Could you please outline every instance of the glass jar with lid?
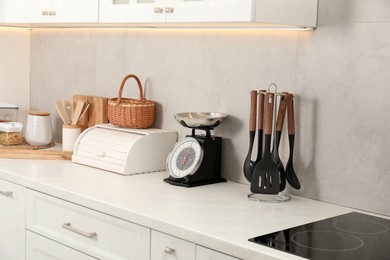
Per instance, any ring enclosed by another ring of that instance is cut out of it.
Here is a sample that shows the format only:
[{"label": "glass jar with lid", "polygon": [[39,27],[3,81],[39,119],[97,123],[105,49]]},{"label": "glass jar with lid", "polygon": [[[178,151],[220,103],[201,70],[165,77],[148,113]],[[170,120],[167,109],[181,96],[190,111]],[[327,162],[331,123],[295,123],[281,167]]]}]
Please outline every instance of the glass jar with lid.
[{"label": "glass jar with lid", "polygon": [[18,107],[16,104],[12,104],[0,102],[0,122],[16,122],[18,118]]},{"label": "glass jar with lid", "polygon": [[2,122],[4,123],[0,123],[0,144],[3,145],[17,145],[22,144],[23,137],[22,133],[23,127],[22,123],[16,122]]}]

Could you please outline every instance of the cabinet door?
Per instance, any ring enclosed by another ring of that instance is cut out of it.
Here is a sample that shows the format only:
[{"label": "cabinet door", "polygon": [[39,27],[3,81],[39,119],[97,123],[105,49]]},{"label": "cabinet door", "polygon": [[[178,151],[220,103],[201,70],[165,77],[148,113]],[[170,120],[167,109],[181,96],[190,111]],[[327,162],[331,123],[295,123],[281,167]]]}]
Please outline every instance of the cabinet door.
[{"label": "cabinet door", "polygon": [[151,247],[151,260],[195,260],[195,244],[189,242],[175,237],[171,236],[152,230]]},{"label": "cabinet door", "polygon": [[253,17],[253,11],[254,0],[166,0],[166,20],[168,22],[245,22],[251,21]]},{"label": "cabinet door", "polygon": [[25,251],[24,253],[25,243],[25,188],[6,181],[0,180],[0,258],[5,259],[20,260],[24,259]]},{"label": "cabinet door", "polygon": [[68,259],[77,260],[92,260],[96,259],[65,246],[36,234],[28,231],[26,231],[26,260],[70,260]]},{"label": "cabinet door", "polygon": [[164,8],[165,4],[165,0],[100,0],[99,17],[99,22],[102,23],[145,23],[164,22],[165,20]]},{"label": "cabinet door", "polygon": [[52,0],[52,9],[51,7],[52,14],[52,18],[51,22],[62,23],[87,23],[89,22],[94,23],[98,22],[98,16],[99,0]]},{"label": "cabinet door", "polygon": [[237,258],[235,258],[219,252],[212,250],[199,246],[197,246],[196,249],[196,260],[240,260]]},{"label": "cabinet door", "polygon": [[6,22],[9,23],[50,23],[54,22],[58,23],[77,22],[98,22],[98,16],[99,0],[85,0],[81,1],[75,0],[33,0],[35,1],[27,0],[6,0],[7,15]]},{"label": "cabinet door", "polygon": [[38,23],[49,22],[51,18],[50,18],[48,13],[51,9],[51,0],[37,0],[33,1],[29,0],[6,0],[7,12],[7,20],[6,18],[7,23]]}]

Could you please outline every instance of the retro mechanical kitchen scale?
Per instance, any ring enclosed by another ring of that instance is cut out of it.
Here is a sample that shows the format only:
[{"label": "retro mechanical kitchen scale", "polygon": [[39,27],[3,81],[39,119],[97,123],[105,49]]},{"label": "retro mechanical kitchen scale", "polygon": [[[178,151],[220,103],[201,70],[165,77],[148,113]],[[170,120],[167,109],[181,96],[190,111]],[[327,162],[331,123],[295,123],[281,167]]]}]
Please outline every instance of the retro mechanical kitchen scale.
[{"label": "retro mechanical kitchen scale", "polygon": [[[163,181],[173,185],[187,187],[191,187],[227,181],[220,176],[221,172],[221,164],[222,138],[217,136],[211,135],[211,131],[220,124],[227,115],[222,113],[198,113],[190,112],[188,113],[179,113],[174,115],[175,119],[183,126],[192,129],[192,134],[187,136],[181,140],[177,142],[170,152],[167,159],[167,170],[170,176]],[[205,131],[205,135],[199,135],[195,134],[196,130],[201,131]]]}]

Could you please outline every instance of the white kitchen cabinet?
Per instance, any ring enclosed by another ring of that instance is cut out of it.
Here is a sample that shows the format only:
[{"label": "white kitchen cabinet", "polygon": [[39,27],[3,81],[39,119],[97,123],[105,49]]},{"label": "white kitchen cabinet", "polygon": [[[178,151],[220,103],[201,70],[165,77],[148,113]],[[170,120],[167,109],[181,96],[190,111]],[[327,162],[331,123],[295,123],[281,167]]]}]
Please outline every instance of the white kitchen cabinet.
[{"label": "white kitchen cabinet", "polygon": [[126,23],[130,22],[139,23],[174,22],[224,22],[228,21],[233,22],[246,21],[250,21],[252,17],[252,0],[166,0],[100,0],[100,8],[99,21],[102,23],[119,23],[121,22]]},{"label": "white kitchen cabinet", "polygon": [[265,27],[277,28],[277,26],[294,28],[301,27],[307,27],[312,28],[316,27],[317,19],[318,0],[85,0],[81,1],[73,0],[62,1],[58,0],[37,0],[33,2],[29,0],[0,0],[0,23],[16,24],[34,27],[44,26],[53,27],[59,26],[72,27],[82,27],[82,23],[87,23],[87,26],[108,27],[116,26],[135,27],[139,26],[168,27],[217,27],[252,28]]},{"label": "white kitchen cabinet", "polygon": [[152,230],[151,241],[151,260],[195,260],[196,253],[195,248],[195,244],[172,236],[159,232]]},{"label": "white kitchen cabinet", "polygon": [[196,249],[196,260],[240,260],[237,258],[235,258],[219,252],[212,250],[199,246],[197,246]]},{"label": "white kitchen cabinet", "polygon": [[81,1],[75,0],[38,0],[34,1],[28,0],[4,0],[3,6],[5,9],[1,15],[6,18],[0,20],[5,20],[8,23],[98,23],[98,16],[99,0],[85,0]]},{"label": "white kitchen cabinet", "polygon": [[4,259],[21,260],[25,258],[25,188],[7,181],[0,180],[0,258]]},{"label": "white kitchen cabinet", "polygon": [[99,259],[126,259],[149,260],[150,248],[150,230],[146,228],[102,213],[37,192],[30,190],[26,190],[26,228],[31,231],[53,240],[64,245]]},{"label": "white kitchen cabinet", "polygon": [[317,21],[317,16],[318,0],[100,0],[99,17],[99,23],[148,23],[158,27],[175,26],[193,26],[200,27],[204,26],[219,27],[229,26],[236,27],[269,27],[274,24],[284,27],[316,27]]},{"label": "white kitchen cabinet", "polygon": [[58,243],[29,231],[26,231],[26,260],[67,260],[71,259],[74,260],[92,260],[96,259]]}]

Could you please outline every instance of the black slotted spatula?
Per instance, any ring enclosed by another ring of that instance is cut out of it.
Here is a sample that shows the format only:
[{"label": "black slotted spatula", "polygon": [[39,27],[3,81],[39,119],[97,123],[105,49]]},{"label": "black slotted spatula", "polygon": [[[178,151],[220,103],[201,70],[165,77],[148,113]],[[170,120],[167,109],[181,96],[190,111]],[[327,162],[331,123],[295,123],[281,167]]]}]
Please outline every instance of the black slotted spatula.
[{"label": "black slotted spatula", "polygon": [[279,170],[276,165],[272,160],[270,152],[272,131],[273,116],[274,100],[274,93],[267,93],[265,100],[265,118],[264,141],[264,152],[261,161],[256,164],[253,173],[251,183],[251,192],[255,193],[268,194],[278,194],[280,190],[279,177]]}]

